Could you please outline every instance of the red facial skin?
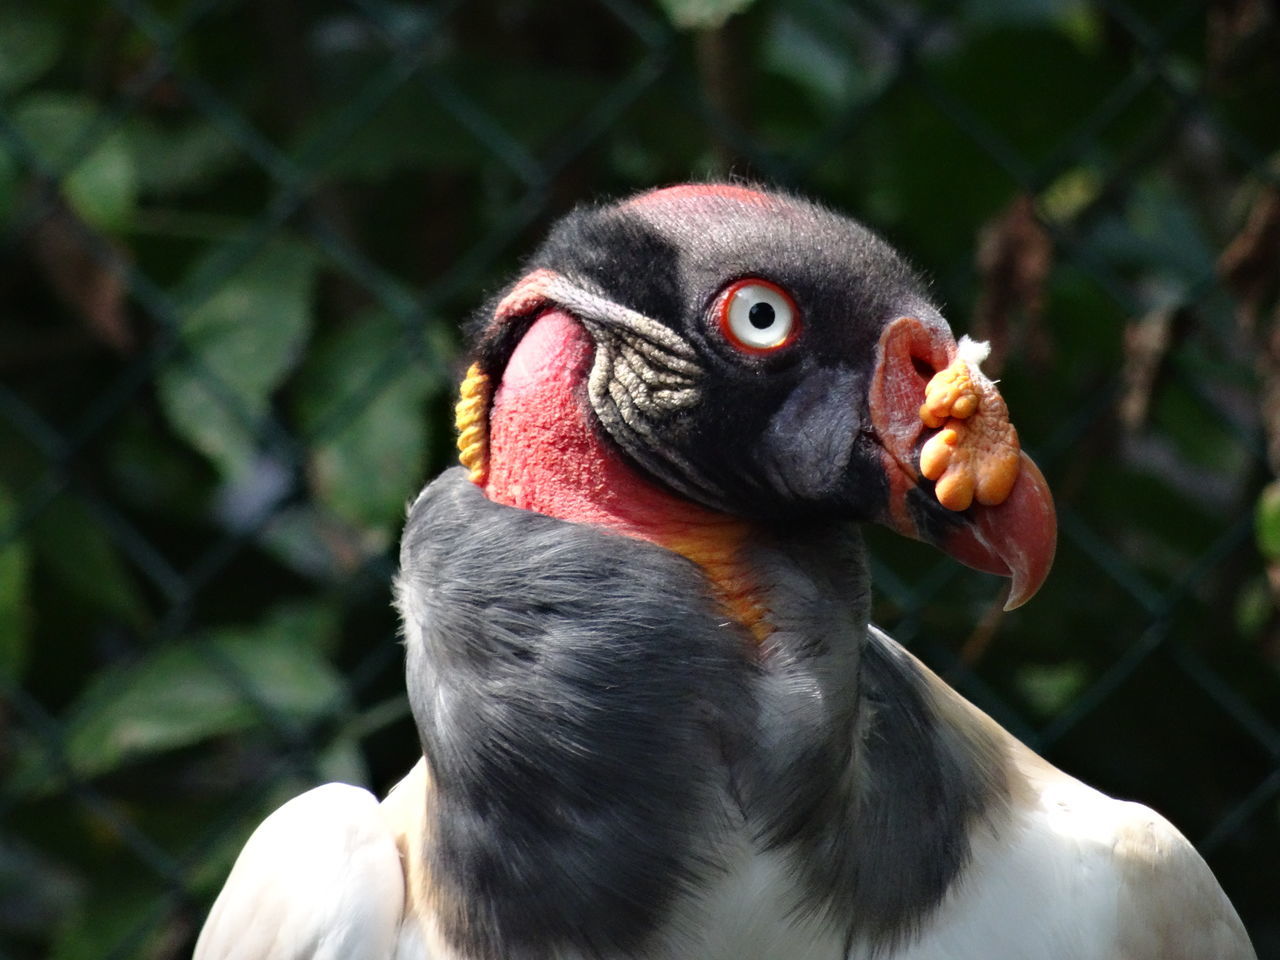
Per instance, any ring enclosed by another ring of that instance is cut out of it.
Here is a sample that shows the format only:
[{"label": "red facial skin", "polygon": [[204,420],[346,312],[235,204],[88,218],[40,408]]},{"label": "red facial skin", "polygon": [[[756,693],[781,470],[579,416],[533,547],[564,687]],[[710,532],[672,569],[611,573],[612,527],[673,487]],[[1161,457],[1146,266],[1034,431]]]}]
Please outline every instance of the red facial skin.
[{"label": "red facial skin", "polygon": [[777,207],[777,201],[766,194],[748,187],[726,184],[694,184],[675,185],[641,194],[628,202],[627,206],[636,207],[655,205],[679,204],[684,211],[699,203],[717,203],[730,202],[740,204],[749,204],[761,207]]},{"label": "red facial skin", "polygon": [[[645,478],[600,437],[582,393],[594,354],[594,344],[579,323],[563,310],[549,310],[536,320],[509,359],[490,411],[487,495],[495,501],[579,523],[591,524],[668,547],[699,563],[719,587],[730,610],[759,637],[767,633],[766,612],[757,604],[748,566],[738,558],[751,530],[746,522],[688,501]],[[906,493],[920,481],[914,452],[923,429],[918,413],[928,370],[945,367],[955,349],[950,337],[913,321],[897,321],[882,340],[870,400],[872,419],[885,448],[883,463],[890,485],[889,524],[906,536],[921,537],[905,505]],[[1056,532],[1052,501],[1040,472],[1024,454],[1022,472],[1009,500],[997,507],[972,507],[966,513],[972,522],[959,524],[939,546],[970,566],[1014,577],[1008,609],[1028,600],[1044,580],[1052,561]]]},{"label": "red facial skin", "polygon": [[693,503],[650,482],[601,439],[587,409],[583,388],[594,354],[594,344],[579,324],[566,312],[555,310],[543,314],[523,337],[509,361],[491,409],[488,474],[485,490],[490,499],[578,523],[591,524],[667,547],[697,563],[716,587],[728,612],[761,642],[769,633],[765,610],[758,604],[749,566],[741,558],[741,549],[751,530],[744,521]]},{"label": "red facial skin", "polygon": [[728,518],[668,492],[645,479],[598,436],[581,393],[594,355],[594,344],[579,324],[563,310],[544,313],[524,336],[508,362],[490,414],[490,452],[486,492],[491,499],[574,522],[594,524],[644,539],[661,543],[672,527],[730,522]]}]

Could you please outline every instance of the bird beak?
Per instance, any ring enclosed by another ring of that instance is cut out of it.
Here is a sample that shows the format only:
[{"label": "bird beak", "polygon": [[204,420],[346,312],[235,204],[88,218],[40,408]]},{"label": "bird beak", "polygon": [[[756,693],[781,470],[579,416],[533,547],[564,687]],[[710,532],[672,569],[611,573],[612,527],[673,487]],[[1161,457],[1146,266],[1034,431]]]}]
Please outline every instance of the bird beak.
[{"label": "bird beak", "polygon": [[968,339],[959,346],[941,321],[929,324],[912,317],[900,317],[887,326],[879,340],[869,399],[870,418],[881,449],[882,468],[888,483],[888,499],[879,520],[903,535],[934,544],[968,566],[1012,578],[1006,611],[1022,605],[1035,594],[1049,573],[1056,547],[1056,517],[1051,494],[1040,470],[1020,448],[1003,402],[993,384],[976,369],[980,353]]}]

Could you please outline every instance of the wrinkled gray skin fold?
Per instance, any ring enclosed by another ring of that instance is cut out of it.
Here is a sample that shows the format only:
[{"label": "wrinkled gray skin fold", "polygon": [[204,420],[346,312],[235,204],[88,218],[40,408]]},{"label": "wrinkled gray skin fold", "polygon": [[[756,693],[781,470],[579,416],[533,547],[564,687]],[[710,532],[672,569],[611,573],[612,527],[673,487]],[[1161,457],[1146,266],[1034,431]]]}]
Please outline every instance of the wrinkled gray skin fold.
[{"label": "wrinkled gray skin fold", "polygon": [[885,635],[868,630],[868,578],[857,526],[791,524],[787,533],[763,537],[752,556],[776,630],[759,656],[752,640],[717,608],[702,572],[687,559],[653,544],[491,502],[456,468],[431,483],[413,504],[403,540],[397,594],[406,632],[409,697],[436,789],[429,811],[427,855],[444,937],[470,955],[515,960],[641,952],[698,884],[725,870],[729,840],[744,833],[786,859],[796,875],[797,911],[847,924],[847,937],[889,947],[907,937],[929,915],[967,860],[969,829],[1006,805],[998,746],[978,734],[960,741],[940,722],[917,666]]}]

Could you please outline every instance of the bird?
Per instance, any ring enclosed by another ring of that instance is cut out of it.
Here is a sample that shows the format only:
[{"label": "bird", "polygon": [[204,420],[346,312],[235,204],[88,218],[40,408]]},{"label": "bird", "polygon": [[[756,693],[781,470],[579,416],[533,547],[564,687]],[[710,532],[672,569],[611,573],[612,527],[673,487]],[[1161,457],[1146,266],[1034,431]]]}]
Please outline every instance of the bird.
[{"label": "bird", "polygon": [[1057,538],[1052,493],[1020,441],[997,385],[982,372],[985,345],[953,334],[916,269],[867,226],[803,197],[751,183],[680,183],[570,211],[470,323],[470,359],[457,406],[460,463],[433,479],[409,505],[394,590],[405,642],[406,688],[423,755],[381,803],[359,786],[326,783],[284,804],[249,839],[201,931],[194,957],[453,960],[1237,960],[1255,957],[1241,921],[1204,861],[1170,822],[1142,804],[1111,798],[1049,765],[872,623],[864,524],[881,524],[1009,581],[1008,608],[1027,603],[1050,573]]}]

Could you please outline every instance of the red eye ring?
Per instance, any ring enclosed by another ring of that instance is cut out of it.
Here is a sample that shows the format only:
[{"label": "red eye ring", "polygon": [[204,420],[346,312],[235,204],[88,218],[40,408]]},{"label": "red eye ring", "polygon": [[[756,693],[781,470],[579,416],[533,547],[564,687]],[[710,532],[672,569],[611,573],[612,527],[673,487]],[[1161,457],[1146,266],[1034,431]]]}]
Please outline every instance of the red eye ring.
[{"label": "red eye ring", "polygon": [[799,312],[794,300],[787,291],[775,283],[754,277],[739,279],[726,287],[718,297],[714,309],[717,324],[722,335],[736,350],[753,355],[766,355],[774,353],[793,343],[800,330]]}]

